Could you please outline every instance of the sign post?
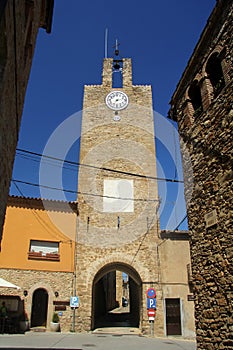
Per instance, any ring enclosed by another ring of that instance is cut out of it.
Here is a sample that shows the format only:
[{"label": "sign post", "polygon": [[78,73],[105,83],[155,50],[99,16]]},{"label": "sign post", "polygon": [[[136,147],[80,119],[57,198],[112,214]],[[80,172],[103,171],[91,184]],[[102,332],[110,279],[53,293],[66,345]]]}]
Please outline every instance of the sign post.
[{"label": "sign post", "polygon": [[154,336],[154,324],[155,314],[155,310],[153,309],[149,309],[148,312],[148,316],[150,324],[150,330],[151,336]]},{"label": "sign post", "polygon": [[73,311],[73,316],[72,327],[72,331],[75,332],[75,311],[77,307],[78,309],[79,305],[79,297],[77,296],[71,296],[70,299],[70,306]]},{"label": "sign post", "polygon": [[148,316],[150,324],[150,330],[151,336],[154,336],[154,322],[156,311],[156,304],[157,306],[156,299],[156,290],[153,288],[149,288],[146,293],[147,297],[147,304]]}]

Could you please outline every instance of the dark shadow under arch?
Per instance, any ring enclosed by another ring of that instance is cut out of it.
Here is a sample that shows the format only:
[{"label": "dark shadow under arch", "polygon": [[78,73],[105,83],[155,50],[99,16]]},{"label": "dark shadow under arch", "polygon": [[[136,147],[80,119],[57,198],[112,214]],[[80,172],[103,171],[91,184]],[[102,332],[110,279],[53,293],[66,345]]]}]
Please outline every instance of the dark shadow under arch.
[{"label": "dark shadow under arch", "polygon": [[[139,327],[142,301],[142,281],[140,276],[134,268],[127,264],[120,262],[115,262],[107,264],[98,271],[94,278],[92,288],[92,330],[101,327]],[[115,299],[115,305],[114,300],[116,291],[113,286],[113,279],[114,281],[116,271],[124,272],[128,276],[129,298],[129,305],[126,312],[121,303],[118,306]],[[111,298],[110,303],[113,309],[117,308],[118,312],[116,313],[109,309],[109,298]]]}]

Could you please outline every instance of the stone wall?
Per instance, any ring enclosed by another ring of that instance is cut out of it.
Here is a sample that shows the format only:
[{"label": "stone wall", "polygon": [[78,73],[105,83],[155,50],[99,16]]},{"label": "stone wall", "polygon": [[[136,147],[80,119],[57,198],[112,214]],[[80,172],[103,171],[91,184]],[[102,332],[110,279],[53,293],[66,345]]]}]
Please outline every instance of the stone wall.
[{"label": "stone wall", "polygon": [[[52,319],[53,312],[55,311],[55,304],[65,302],[69,304],[70,297],[73,293],[73,273],[63,272],[40,271],[9,269],[1,269],[1,277],[7,280],[11,280],[22,289],[18,290],[7,288],[0,288],[0,297],[4,295],[12,295],[19,296],[24,301],[25,309],[28,315],[30,322],[31,318],[33,293],[38,289],[42,288],[46,290],[48,294],[48,305],[47,322],[46,326],[49,331],[50,329],[50,323]],[[66,309],[62,311],[62,316],[60,316],[60,326],[62,332],[69,332],[72,328],[72,320],[73,314],[69,305],[66,305]],[[25,289],[28,293],[27,296],[24,296]],[[56,298],[55,294],[56,290],[59,294]]]},{"label": "stone wall", "polygon": [[[233,75],[232,64],[232,36],[233,32],[232,23],[233,10],[231,1],[218,1],[204,30],[185,71],[172,98],[171,104],[170,117],[178,121],[182,150],[187,149],[183,153],[183,163],[185,182],[185,193],[188,210],[188,220],[190,232],[192,275],[194,285],[197,346],[198,350],[233,349],[232,328],[233,321],[232,290],[233,277],[232,262],[233,255],[232,236],[233,217],[232,204],[233,177],[232,160],[233,98],[232,79]],[[206,71],[209,58],[215,51],[220,59],[223,75],[224,85],[217,95]],[[199,83],[202,100],[202,111],[196,114],[188,96],[189,89],[195,78]]]},{"label": "stone wall", "polygon": [[30,1],[12,1],[8,0],[3,13],[0,19],[0,165],[0,204],[0,240],[4,220],[6,205],[17,143],[20,126],[25,94],[31,66],[36,39],[39,27],[43,27],[50,33],[53,4],[53,0],[42,1],[38,0]]}]

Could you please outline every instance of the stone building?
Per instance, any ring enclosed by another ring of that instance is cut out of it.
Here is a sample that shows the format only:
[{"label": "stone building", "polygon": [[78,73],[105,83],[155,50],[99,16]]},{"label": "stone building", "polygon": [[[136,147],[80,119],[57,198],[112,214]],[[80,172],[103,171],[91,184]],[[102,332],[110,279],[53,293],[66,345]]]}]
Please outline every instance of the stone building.
[{"label": "stone building", "polygon": [[[117,52],[115,59],[109,58],[104,59],[103,66],[102,85],[85,86],[84,93],[80,150],[80,163],[91,166],[79,166],[78,187],[78,204],[79,210],[76,258],[77,262],[77,291],[80,297],[80,306],[77,312],[77,331],[87,331],[108,323],[104,316],[106,315],[107,295],[104,291],[105,276],[114,271],[121,271],[129,276],[129,287],[130,309],[128,317],[131,326],[139,327],[143,333],[149,334],[150,328],[147,312],[146,290],[151,286],[157,291],[157,307],[154,331],[155,335],[176,334],[193,337],[194,331],[192,314],[193,302],[186,299],[189,292],[187,269],[189,262],[189,249],[187,235],[168,233],[162,236],[159,226],[158,209],[159,203],[156,173],[156,157],[151,86],[133,85],[131,59],[120,59]],[[172,309],[173,315],[169,318],[168,311]],[[117,80],[116,74],[123,78]]]},{"label": "stone building", "polygon": [[[100,327],[122,326],[137,327],[144,335],[153,332],[155,336],[178,335],[185,338],[195,336],[192,294],[188,271],[190,265],[189,238],[187,232],[169,232],[160,230],[158,214],[159,203],[156,173],[156,156],[151,86],[133,85],[131,59],[115,60],[109,58],[104,59],[102,84],[98,85],[85,86],[82,117],[82,128],[80,148],[80,162],[78,178],[78,211],[72,212],[68,203],[9,197],[0,258],[1,273],[4,278],[20,286],[22,290],[13,292],[22,298],[32,327],[40,325],[48,329],[53,309],[60,310],[61,331],[87,332]],[[154,288],[156,292],[156,316],[153,324],[148,319],[147,289]],[[44,309],[43,318],[35,318],[34,299],[43,301]],[[129,308],[119,314],[112,311],[121,304],[121,296],[128,297]],[[71,296],[79,296],[79,308],[70,309],[69,300]],[[127,277],[127,290],[123,293],[122,274]],[[113,87],[116,73],[124,79],[118,81],[117,87]],[[19,252],[14,243],[16,233],[19,238]],[[53,256],[46,254],[53,248]],[[0,289],[0,299],[3,293]],[[12,261],[9,256],[15,257]]]},{"label": "stone building", "polygon": [[52,21],[53,5],[54,0],[22,0],[18,1],[14,0],[2,0],[0,3],[0,165],[0,230],[0,242],[1,240],[2,232],[9,189],[13,165],[18,138],[23,107],[27,84],[30,72],[37,34],[40,27],[44,28],[50,34]]},{"label": "stone building", "polygon": [[233,222],[232,199],[233,182],[232,153],[233,105],[233,93],[232,86],[233,70],[232,66],[233,2],[219,0],[214,8],[172,97],[169,117],[178,122],[181,145],[183,149],[183,164],[185,180],[185,193],[187,205],[190,234],[192,272],[193,288],[195,299],[195,312],[197,341],[198,349],[206,350],[219,349],[233,349],[233,317],[232,291],[233,277],[232,260],[233,256],[232,235]]}]

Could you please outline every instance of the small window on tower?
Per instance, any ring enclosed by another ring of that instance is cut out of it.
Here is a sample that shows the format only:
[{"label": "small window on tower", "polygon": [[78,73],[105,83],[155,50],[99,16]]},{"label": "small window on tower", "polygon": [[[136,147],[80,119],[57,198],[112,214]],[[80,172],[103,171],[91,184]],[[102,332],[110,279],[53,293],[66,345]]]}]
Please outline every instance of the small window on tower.
[{"label": "small window on tower", "polygon": [[191,100],[192,105],[194,110],[193,116],[196,117],[197,117],[202,113],[203,109],[202,104],[202,100],[201,93],[198,81],[196,80],[194,80],[194,81],[191,85],[188,93]]},{"label": "small window on tower", "polygon": [[213,89],[214,93],[214,97],[216,97],[218,95],[225,85],[225,83],[222,68],[221,63],[221,59],[219,54],[218,53],[214,53],[209,59],[206,67],[206,71],[211,82]]}]

